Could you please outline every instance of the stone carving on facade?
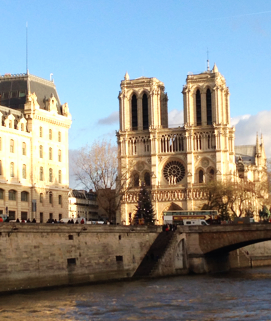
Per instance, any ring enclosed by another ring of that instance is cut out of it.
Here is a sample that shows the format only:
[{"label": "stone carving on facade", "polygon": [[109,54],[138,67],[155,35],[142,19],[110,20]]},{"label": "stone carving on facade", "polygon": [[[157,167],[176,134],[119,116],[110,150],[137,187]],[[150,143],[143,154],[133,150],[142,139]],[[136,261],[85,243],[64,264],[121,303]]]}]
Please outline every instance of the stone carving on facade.
[{"label": "stone carving on facade", "polygon": [[136,167],[139,172],[143,171],[145,166],[143,161],[139,161],[138,163],[137,161]]},{"label": "stone carving on facade", "polygon": [[206,158],[204,158],[201,162],[202,167],[207,168],[209,165],[209,160]]}]

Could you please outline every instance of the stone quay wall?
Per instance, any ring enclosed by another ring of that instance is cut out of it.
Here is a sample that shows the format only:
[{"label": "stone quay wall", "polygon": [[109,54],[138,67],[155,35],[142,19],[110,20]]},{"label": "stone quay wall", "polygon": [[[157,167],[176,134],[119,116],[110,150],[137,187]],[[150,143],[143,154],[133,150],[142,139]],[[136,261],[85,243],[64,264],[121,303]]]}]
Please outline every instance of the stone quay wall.
[{"label": "stone quay wall", "polygon": [[143,258],[161,230],[160,226],[148,227],[143,227],[96,225],[43,224],[0,223],[0,292],[74,284],[105,281],[132,277]]}]

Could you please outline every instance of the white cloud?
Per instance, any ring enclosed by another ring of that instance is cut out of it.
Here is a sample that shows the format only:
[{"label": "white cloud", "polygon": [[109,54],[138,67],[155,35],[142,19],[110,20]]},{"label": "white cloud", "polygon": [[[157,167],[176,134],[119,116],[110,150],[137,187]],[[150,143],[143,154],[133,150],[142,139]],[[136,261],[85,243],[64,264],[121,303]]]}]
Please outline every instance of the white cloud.
[{"label": "white cloud", "polygon": [[256,133],[260,135],[263,134],[265,150],[267,157],[271,157],[271,110],[267,111],[261,111],[255,115],[250,115],[252,116],[246,117],[249,115],[239,116],[239,121],[235,124],[236,130],[235,135],[236,139],[235,141],[235,145],[248,145],[256,143]]},{"label": "white cloud", "polygon": [[175,127],[182,126],[184,121],[183,116],[183,110],[180,110],[174,109],[168,113],[168,119],[169,127]]},{"label": "white cloud", "polygon": [[238,116],[231,118],[231,124],[232,126],[236,126],[239,121],[244,120],[250,119],[248,118],[252,115],[247,114],[245,115]]},{"label": "white cloud", "polygon": [[100,125],[109,125],[114,124],[119,122],[119,113],[120,112],[116,111],[114,112],[113,112],[107,117],[99,119],[97,123]]}]

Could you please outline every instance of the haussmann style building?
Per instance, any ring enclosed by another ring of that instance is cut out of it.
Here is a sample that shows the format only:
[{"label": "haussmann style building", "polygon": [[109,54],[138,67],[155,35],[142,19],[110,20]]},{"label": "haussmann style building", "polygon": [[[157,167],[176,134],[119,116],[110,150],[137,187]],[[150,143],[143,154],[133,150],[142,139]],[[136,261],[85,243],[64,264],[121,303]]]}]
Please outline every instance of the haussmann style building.
[{"label": "haussmann style building", "polygon": [[71,117],[67,103],[61,104],[53,81],[47,80],[28,74],[6,75],[0,77],[0,213],[9,215],[10,219],[22,219],[26,220],[35,218],[37,222],[45,222],[50,218],[59,220],[63,217],[68,217],[69,168],[68,155],[68,131],[71,125]]},{"label": "haussmann style building", "polygon": [[208,70],[200,74],[188,75],[182,90],[183,98],[184,125],[174,128],[168,128],[168,99],[163,83],[157,79],[142,77],[131,80],[127,72],[121,84],[121,90],[119,96],[120,129],[117,134],[119,153],[119,177],[127,182],[127,190],[123,196],[119,215],[117,221],[124,224],[129,224],[129,212],[133,219],[136,208],[140,184],[145,184],[150,190],[158,224],[162,223],[163,212],[173,209],[198,210],[207,202],[202,189],[202,185],[212,179],[233,181],[239,178],[244,178],[253,182],[259,182],[264,176],[266,169],[266,159],[262,137],[260,142],[257,136],[256,146],[240,146],[235,150],[235,128],[230,125],[230,108],[229,91],[225,79],[215,64],[212,70]]}]

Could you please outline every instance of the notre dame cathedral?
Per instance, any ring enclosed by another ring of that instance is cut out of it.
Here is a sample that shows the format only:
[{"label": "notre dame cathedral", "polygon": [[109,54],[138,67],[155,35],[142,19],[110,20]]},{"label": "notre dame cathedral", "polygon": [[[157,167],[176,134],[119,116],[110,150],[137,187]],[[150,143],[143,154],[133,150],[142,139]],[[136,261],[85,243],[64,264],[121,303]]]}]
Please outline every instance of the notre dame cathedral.
[{"label": "notre dame cathedral", "polygon": [[260,181],[266,170],[266,159],[262,136],[260,140],[256,136],[256,145],[235,146],[235,128],[230,125],[230,108],[229,91],[225,79],[215,64],[213,69],[194,75],[188,75],[182,91],[183,99],[184,125],[174,128],[168,128],[168,97],[163,83],[157,79],[142,77],[131,80],[127,72],[120,86],[119,101],[120,129],[117,134],[119,153],[119,177],[128,187],[122,200],[117,222],[124,224],[129,224],[129,213],[132,218],[135,213],[139,189],[142,183],[151,190],[152,200],[156,215],[157,224],[162,224],[163,212],[172,209],[197,210],[201,209],[206,200],[201,187],[210,180],[233,180],[240,177],[254,182]]}]

